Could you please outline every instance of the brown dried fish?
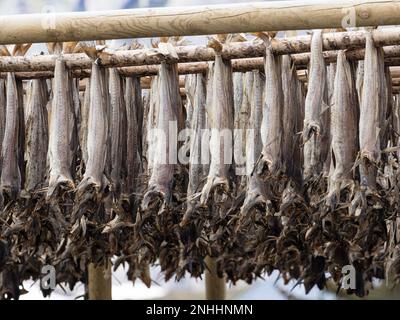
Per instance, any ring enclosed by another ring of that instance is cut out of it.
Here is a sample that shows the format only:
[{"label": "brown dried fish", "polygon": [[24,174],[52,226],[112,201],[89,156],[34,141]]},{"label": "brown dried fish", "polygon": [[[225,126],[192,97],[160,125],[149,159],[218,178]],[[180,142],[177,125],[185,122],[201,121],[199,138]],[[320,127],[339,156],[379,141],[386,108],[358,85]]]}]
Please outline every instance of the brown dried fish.
[{"label": "brown dried fish", "polygon": [[19,143],[20,141],[19,134],[20,136],[20,127],[23,122],[20,118],[21,116],[19,99],[20,97],[15,79],[15,75],[12,73],[8,73],[7,78],[7,94],[6,115],[6,119],[4,137],[2,147],[2,168],[0,186],[2,195],[11,200],[16,200],[21,188],[22,179],[21,176],[21,169],[19,165],[21,160],[20,147]]},{"label": "brown dried fish", "polygon": [[32,87],[30,97],[27,107],[29,111],[26,128],[26,173],[25,190],[32,192],[38,189],[43,188],[46,181],[47,173],[47,161],[46,161],[48,146],[48,125],[47,110],[46,108],[48,99],[47,86],[45,79],[36,79],[32,81]]},{"label": "brown dried fish", "polygon": [[48,150],[49,158],[49,187],[47,195],[50,199],[56,191],[59,187],[69,189],[75,188],[72,176],[73,145],[72,147],[74,124],[74,108],[72,100],[72,93],[69,87],[70,81],[70,74],[61,55],[56,61],[56,65],[54,75],[52,105],[49,126],[49,146]]},{"label": "brown dried fish", "polygon": [[[354,187],[354,181],[353,168],[356,157],[358,146],[357,140],[358,104],[358,99],[356,95],[354,69],[347,60],[344,51],[339,51],[337,61],[337,68],[334,87],[333,105],[331,107],[332,157],[332,167],[329,179],[329,185],[327,198],[330,206],[334,207],[340,199],[340,190],[349,187],[351,191]],[[347,201],[351,200],[351,193]]]},{"label": "brown dried fish", "polygon": [[322,172],[324,162],[327,154],[324,154],[323,148],[325,147],[322,142],[324,137],[328,134],[325,130],[326,119],[322,119],[327,112],[328,108],[326,97],[326,70],[325,61],[322,52],[322,30],[314,31],[312,38],[311,49],[310,72],[308,85],[308,89],[305,102],[305,111],[303,135],[304,153],[304,170],[303,175],[305,182],[313,177],[318,177]]},{"label": "brown dried fish", "polygon": [[200,203],[205,204],[208,200],[212,191],[216,188],[220,188],[226,192],[230,189],[229,182],[229,171],[232,165],[233,153],[233,137],[234,121],[233,116],[234,108],[232,73],[232,68],[230,60],[223,59],[221,55],[222,44],[213,38],[210,45],[214,49],[216,54],[213,71],[212,93],[211,104],[207,109],[207,114],[211,131],[210,144],[210,155],[211,155],[209,172],[206,183],[202,191]]}]

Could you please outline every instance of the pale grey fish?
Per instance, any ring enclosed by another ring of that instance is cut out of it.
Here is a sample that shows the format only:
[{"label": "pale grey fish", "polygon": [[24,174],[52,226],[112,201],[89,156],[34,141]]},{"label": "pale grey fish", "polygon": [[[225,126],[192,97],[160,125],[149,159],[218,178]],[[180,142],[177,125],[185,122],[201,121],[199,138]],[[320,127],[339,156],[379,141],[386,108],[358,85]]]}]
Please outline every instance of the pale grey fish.
[{"label": "pale grey fish", "polygon": [[357,137],[357,117],[358,101],[354,78],[355,78],[354,69],[347,60],[345,51],[338,51],[337,64],[337,68],[334,85],[333,105],[331,107],[331,123],[332,141],[331,145],[332,155],[332,170],[329,177],[328,199],[338,199],[340,194],[341,189],[348,186],[352,187],[354,179],[352,170],[356,157],[358,148]]},{"label": "pale grey fish", "polygon": [[372,163],[378,163],[380,160],[380,147],[381,115],[383,107],[380,105],[381,101],[379,95],[382,85],[380,82],[379,72],[383,71],[380,66],[383,56],[381,50],[375,47],[373,41],[371,33],[366,33],[366,45],[364,65],[364,79],[360,111],[360,119],[359,123],[360,135],[360,141],[361,157],[369,159]]},{"label": "pale grey fish", "polygon": [[251,104],[254,77],[252,71],[243,74],[242,79],[242,95],[241,104],[235,112],[234,117],[234,152],[235,174],[241,176],[245,177],[246,169],[246,159],[245,155],[246,151],[246,127],[248,123],[250,112],[250,102]]},{"label": "pale grey fish", "polygon": [[217,186],[221,187],[225,190],[229,190],[229,171],[231,167],[233,158],[233,140],[234,118],[234,104],[233,91],[232,70],[231,61],[223,59],[220,53],[216,52],[213,71],[212,90],[211,105],[207,107],[207,114],[211,131],[211,135],[209,144],[210,148],[210,163],[209,172],[206,183],[202,191],[200,202],[204,205],[209,197],[211,191]]},{"label": "pale grey fish", "polygon": [[72,99],[72,94],[70,86],[70,75],[64,60],[60,55],[56,61],[53,84],[53,95],[49,126],[49,146],[48,150],[49,166],[49,188],[47,196],[50,198],[58,186],[62,184],[70,188],[74,187],[71,169],[73,156],[74,114],[74,105]]},{"label": "pale grey fish", "polygon": [[363,90],[364,76],[364,60],[360,60],[357,65],[356,84],[356,88],[358,96],[359,103],[361,104],[362,94]]},{"label": "pale grey fish", "polygon": [[26,171],[25,190],[31,192],[39,188],[42,188],[46,182],[47,172],[47,162],[48,140],[49,136],[48,127],[47,102],[48,102],[47,89],[47,85],[45,79],[36,79],[31,81],[31,88],[27,108],[29,112],[27,116],[26,133]]},{"label": "pale grey fish", "polygon": [[214,69],[214,62],[209,62],[208,65],[207,76],[207,80],[206,93],[207,91],[206,98],[206,110],[207,116],[206,118],[207,128],[210,129],[210,127],[212,116],[212,109],[213,93],[213,89]]},{"label": "pale grey fish", "polygon": [[148,174],[151,175],[154,160],[156,143],[155,142],[154,130],[156,126],[158,120],[159,102],[159,76],[157,76],[152,78],[150,92],[149,108],[147,116],[146,128],[147,146],[147,155],[146,153],[147,162]]},{"label": "pale grey fish", "polygon": [[371,33],[366,33],[366,44],[364,64],[364,80],[360,110],[359,129],[360,157],[361,162],[360,171],[361,184],[369,187],[373,189],[376,187],[376,165],[380,163],[381,159],[381,138],[383,111],[387,107],[382,105],[383,101],[382,96],[384,89],[385,83],[382,83],[382,75],[384,72],[384,57],[382,49],[375,47]]},{"label": "pale grey fish", "polygon": [[18,122],[19,120],[18,129],[18,164],[20,169],[21,177],[21,187],[24,186],[25,180],[25,161],[24,157],[25,147],[25,122],[24,107],[25,103],[24,98],[24,90],[23,81],[20,79],[16,79],[16,83],[18,99]]},{"label": "pale grey fish", "polygon": [[82,160],[85,165],[87,164],[87,157],[88,159],[87,150],[87,145],[88,123],[88,118],[90,106],[90,78],[87,78],[85,82],[86,82],[85,90],[82,104],[81,105],[81,121],[79,131],[79,137],[80,145],[82,156]]},{"label": "pale grey fish", "polygon": [[109,115],[108,121],[109,125],[109,142],[110,140],[109,149],[109,162],[108,174],[113,191],[119,193],[121,186],[121,170],[124,150],[126,143],[127,134],[124,127],[125,113],[125,104],[123,92],[123,79],[116,68],[109,68],[109,84],[110,102],[108,111]]},{"label": "pale grey fish", "polygon": [[190,148],[189,171],[189,179],[187,195],[189,197],[200,191],[201,183],[206,178],[204,167],[206,165],[203,160],[202,152],[208,152],[208,150],[204,150],[202,143],[204,138],[204,132],[206,128],[206,113],[205,109],[206,101],[206,79],[204,74],[197,74],[195,93],[193,103],[193,114],[191,123],[192,135],[190,139]]},{"label": "pale grey fish", "polygon": [[[322,49],[322,30],[316,30],[312,36],[311,49],[311,53],[308,89],[305,102],[305,109],[303,133],[304,155],[304,167],[303,176],[305,180],[318,176],[322,173],[324,162],[329,150],[329,133],[326,132],[326,125],[329,125],[329,113],[327,101],[327,82],[326,67]],[[322,140],[327,140],[328,145],[323,145]]]},{"label": "pale grey fish", "polygon": [[390,147],[393,142],[391,125],[393,109],[392,102],[392,95],[393,97],[392,88],[392,78],[390,72],[389,66],[384,66],[384,71],[381,77],[382,81],[385,81],[385,84],[382,88],[382,99],[383,99],[382,103],[384,107],[381,113],[381,122],[383,125],[381,137],[381,144],[382,148]]},{"label": "pale grey fish", "polygon": [[20,117],[17,86],[14,73],[8,73],[7,76],[6,101],[7,99],[6,108],[6,118],[4,135],[1,154],[2,162],[2,169],[0,182],[0,186],[2,193],[6,193],[12,198],[16,198],[21,188],[21,174],[19,164],[19,128],[20,124],[19,115]]},{"label": "pale grey fish", "polygon": [[[5,129],[6,119],[6,84],[4,79],[0,79],[0,150],[2,150],[2,146]],[[1,156],[0,158],[0,175],[1,173],[2,168],[1,161]]]},{"label": "pale grey fish", "polygon": [[266,204],[267,200],[267,196],[265,183],[261,179],[259,175],[253,174],[254,166],[261,154],[263,147],[261,136],[261,126],[263,119],[262,111],[263,109],[263,99],[265,79],[263,74],[258,70],[253,71],[253,87],[251,92],[250,107],[250,113],[249,122],[247,126],[247,130],[251,130],[251,135],[248,131],[246,138],[246,169],[247,183],[246,196],[243,204],[241,208],[241,213],[245,214],[258,203],[262,203]]},{"label": "pale grey fish", "polygon": [[143,117],[143,125],[141,137],[142,148],[142,152],[140,154],[142,161],[143,169],[143,173],[147,173],[148,171],[148,136],[147,127],[149,115],[150,107],[150,89],[143,89],[142,91],[142,95]]},{"label": "pale grey fish", "polygon": [[[191,129],[191,125],[193,116],[194,101],[196,92],[196,88],[197,74],[191,74],[185,76],[185,92],[186,98],[184,108],[186,110],[185,127],[187,129]],[[190,134],[187,134],[181,150],[184,154],[188,154],[190,147],[191,141]]]},{"label": "pale grey fish", "polygon": [[243,94],[243,90],[244,88],[243,83],[244,73],[240,72],[234,72],[232,78],[233,76],[233,83],[234,103],[234,118],[237,118],[240,111],[241,105],[242,107]]},{"label": "pale grey fish", "polygon": [[281,75],[281,57],[279,56],[275,57],[270,46],[267,44],[265,60],[265,72],[266,76],[265,89],[265,102],[263,108],[263,118],[261,126],[261,136],[263,143],[262,159],[261,164],[267,166],[268,170],[271,174],[276,174],[282,169],[282,148],[283,136],[282,132],[283,124],[283,97]]},{"label": "pale grey fish", "polygon": [[[395,94],[393,97],[393,112],[392,125],[395,137],[394,142],[394,146],[399,146],[400,144],[400,94]],[[400,148],[396,153],[398,158],[400,158]]]},{"label": "pale grey fish", "polygon": [[137,111],[143,108],[142,93],[139,77],[127,77],[126,81],[125,102],[126,106],[127,124],[126,134],[127,138],[127,151],[126,164],[127,168],[126,185],[126,192],[130,194],[138,190],[139,184],[139,175],[142,169],[142,160],[139,146],[142,137],[142,133],[139,129]]},{"label": "pale grey fish", "polygon": [[284,173],[290,180],[295,181],[297,185],[301,185],[301,158],[299,129],[299,124],[303,121],[301,101],[299,101],[297,71],[289,55],[284,55],[282,58],[282,79],[283,101],[283,148],[282,146],[283,155]]},{"label": "pale grey fish", "polygon": [[85,172],[82,180],[78,186],[78,192],[84,192],[89,187],[93,186],[97,192],[100,192],[104,186],[105,179],[104,175],[107,156],[108,128],[107,113],[109,100],[108,99],[108,93],[105,70],[95,63],[92,63],[92,68],[90,84],[90,105],[88,115],[87,156],[88,154],[88,159]]},{"label": "pale grey fish", "polygon": [[193,109],[196,89],[197,74],[190,74],[185,76],[185,87],[186,101],[185,105],[186,115],[185,128],[190,128],[192,120],[192,116],[194,111]]},{"label": "pale grey fish", "polygon": [[158,81],[158,107],[156,128],[158,132],[153,147],[153,166],[148,186],[148,190],[144,196],[143,203],[143,207],[146,208],[153,198],[153,195],[161,195],[166,202],[170,201],[172,194],[172,182],[177,160],[173,154],[177,155],[177,150],[173,151],[171,148],[177,147],[177,145],[170,145],[169,141],[172,137],[173,132],[170,129],[171,126],[177,126],[178,131],[183,124],[179,122],[181,118],[180,111],[181,105],[179,102],[180,99],[177,66],[176,64],[169,64],[162,62],[160,66]]}]

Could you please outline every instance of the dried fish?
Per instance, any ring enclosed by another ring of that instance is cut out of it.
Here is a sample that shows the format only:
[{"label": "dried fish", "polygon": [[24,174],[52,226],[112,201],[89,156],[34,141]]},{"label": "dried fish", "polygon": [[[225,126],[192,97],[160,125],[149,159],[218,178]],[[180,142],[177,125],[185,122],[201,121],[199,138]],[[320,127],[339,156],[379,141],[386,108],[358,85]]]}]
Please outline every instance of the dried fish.
[{"label": "dried fish", "polygon": [[19,100],[21,96],[18,92],[17,84],[13,73],[8,73],[7,78],[7,93],[6,116],[5,130],[2,147],[2,168],[0,186],[4,203],[5,205],[7,200],[16,200],[21,188],[22,181],[20,165],[21,161],[20,157],[24,155],[21,154],[20,137],[21,132],[20,127],[24,120],[20,118],[22,113],[23,116],[23,109],[21,113]]},{"label": "dried fish", "polygon": [[204,204],[207,202],[213,190],[218,188],[226,192],[230,189],[229,182],[229,173],[232,163],[233,140],[232,140],[234,124],[233,113],[234,100],[233,95],[232,69],[230,61],[222,58],[221,54],[222,44],[214,39],[210,44],[216,52],[216,56],[214,64],[213,76],[211,106],[206,108],[209,122],[209,126],[211,130],[210,145],[210,155],[211,155],[209,172],[206,183],[202,191],[200,202]]},{"label": "dried fish", "polygon": [[358,105],[358,99],[356,95],[354,69],[347,60],[344,50],[338,53],[336,75],[335,79],[333,103],[331,107],[332,153],[332,169],[329,178],[328,200],[333,208],[340,200],[340,191],[345,188],[350,188],[350,195],[347,201],[351,201],[351,191],[354,187],[354,180],[353,169],[358,147],[357,139]]},{"label": "dried fish", "polygon": [[327,114],[328,108],[326,97],[326,84],[327,82],[325,61],[322,52],[322,30],[314,31],[312,38],[311,49],[310,72],[307,95],[305,102],[305,111],[303,135],[304,153],[304,168],[303,177],[306,182],[312,178],[316,178],[322,173],[323,165],[327,155],[323,149],[324,148],[323,141],[327,143],[326,139],[329,133],[325,131],[326,119],[325,115]]},{"label": "dried fish", "polygon": [[55,193],[58,188],[65,189],[74,189],[74,182],[72,176],[72,171],[73,149],[72,145],[74,122],[74,114],[72,98],[72,94],[69,88],[70,78],[69,72],[62,57],[57,57],[53,85],[53,95],[51,113],[49,125],[49,146],[48,150],[49,156],[49,165],[50,169],[49,176],[49,187],[47,197],[51,198]]}]

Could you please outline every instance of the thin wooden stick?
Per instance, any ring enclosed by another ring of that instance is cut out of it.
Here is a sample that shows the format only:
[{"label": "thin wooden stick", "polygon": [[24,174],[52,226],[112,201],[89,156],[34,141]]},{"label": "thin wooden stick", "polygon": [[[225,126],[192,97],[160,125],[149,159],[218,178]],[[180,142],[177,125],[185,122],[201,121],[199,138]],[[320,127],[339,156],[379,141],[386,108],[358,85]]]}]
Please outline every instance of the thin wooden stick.
[{"label": "thin wooden stick", "polygon": [[[159,64],[164,60],[173,59],[159,49],[150,49],[124,50],[115,51],[111,50],[106,50],[100,54],[98,63],[105,67],[116,67],[143,66]],[[32,57],[12,57],[6,56],[0,57],[0,72],[54,71],[56,55],[39,55]],[[344,32],[326,33],[323,35],[324,39],[324,51],[344,49],[348,50],[365,47],[365,31],[353,31],[351,32]],[[259,41],[252,41],[248,42],[237,42],[224,45],[222,55],[226,59],[243,59],[261,57],[265,54],[265,44]],[[272,48],[276,54],[293,54],[309,52],[311,40],[311,36],[300,36],[291,38],[277,39],[272,40]],[[175,48],[178,58],[179,63],[207,61],[212,61],[216,58],[214,50],[204,45],[199,46],[179,46]],[[376,45],[386,47],[400,44],[400,28],[390,28],[386,29],[373,31],[373,37]],[[92,61],[86,54],[80,53],[62,55],[68,67],[73,70],[77,69],[81,70],[90,69]]]},{"label": "thin wooden stick", "polygon": [[[395,25],[400,24],[400,1],[392,0],[376,0],[372,1],[358,0],[352,1],[336,0],[317,3],[308,1],[285,1],[182,7],[121,10],[97,12],[77,12],[0,16],[0,44],[78,41],[167,36],[180,35],[202,35],[220,33],[254,32],[264,30],[297,30],[327,28],[356,27],[383,25]],[[346,24],[346,15],[354,18],[351,25]]]},{"label": "thin wooden stick", "polygon": [[[158,75],[159,65],[144,65],[142,66],[138,66],[118,68],[118,69],[122,76],[138,76],[140,77]],[[263,58],[249,58],[247,59],[236,59],[232,60],[232,67],[234,72],[245,72],[257,69],[262,70],[264,69],[264,65]],[[208,69],[208,62],[193,62],[189,63],[178,63],[178,72],[180,75],[200,73],[205,73]],[[387,46],[383,47],[385,55],[385,60],[386,64],[395,66],[400,65],[400,48],[399,44],[394,46]],[[17,72],[16,77],[20,79],[51,78],[53,77],[53,71],[27,71],[25,72]],[[298,70],[306,67],[310,59],[310,53],[292,54],[292,60],[297,66]],[[365,49],[348,50],[346,53],[348,60],[360,60],[364,59]],[[323,54],[327,63],[330,63],[336,61],[338,51],[325,51]],[[73,76],[80,78],[86,78],[90,76],[90,70],[88,69],[83,70],[77,69],[73,71]],[[4,72],[0,74],[0,78],[6,78],[7,74],[8,73]]]},{"label": "thin wooden stick", "polygon": [[206,256],[205,262],[208,268],[205,272],[205,280],[206,296],[206,300],[222,300],[226,299],[226,288],[225,279],[218,277],[217,272],[217,266],[215,258],[210,258],[212,257]]},{"label": "thin wooden stick", "polygon": [[88,269],[88,296],[89,300],[112,300],[112,295],[111,262],[106,266],[94,266],[93,264],[89,264]]}]

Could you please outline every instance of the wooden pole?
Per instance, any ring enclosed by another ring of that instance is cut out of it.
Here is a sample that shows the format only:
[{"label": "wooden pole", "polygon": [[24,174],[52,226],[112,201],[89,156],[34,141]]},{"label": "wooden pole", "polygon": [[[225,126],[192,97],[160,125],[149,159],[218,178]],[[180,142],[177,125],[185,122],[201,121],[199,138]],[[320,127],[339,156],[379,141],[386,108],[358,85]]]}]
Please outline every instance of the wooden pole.
[{"label": "wooden pole", "polygon": [[111,262],[106,266],[96,266],[93,264],[89,264],[88,269],[88,296],[89,300],[112,300],[112,283]]},{"label": "wooden pole", "polygon": [[[171,59],[160,49],[150,48],[152,49],[122,50],[118,51],[110,50],[105,50],[100,56],[99,64],[105,67],[120,67],[154,65],[158,64],[167,59]],[[56,55],[39,55],[32,57],[12,57],[6,56],[0,57],[0,72],[54,71]],[[351,49],[364,48],[365,44],[365,31],[346,32],[323,33],[323,47],[325,51],[344,49]],[[265,53],[265,45],[260,41],[252,41],[250,42],[237,42],[224,45],[222,55],[225,59],[245,59],[258,57],[262,57]],[[276,54],[293,54],[310,52],[311,35],[280,39],[274,39],[272,42],[272,48]],[[214,50],[204,45],[195,46],[179,46],[175,48],[180,63],[212,61],[215,59],[215,55]],[[373,31],[373,38],[377,46],[393,46],[400,43],[400,28],[390,28],[386,29]],[[83,70],[91,68],[92,61],[85,53],[63,54],[68,68],[75,70]]]},{"label": "wooden pole", "polygon": [[[146,76],[153,76],[158,74],[159,65],[142,65],[144,66],[123,67],[118,69],[121,75],[126,77],[133,76],[145,77]],[[264,65],[263,58],[249,58],[247,59],[232,59],[232,67],[234,72],[245,72],[257,69],[264,70]],[[178,63],[178,72],[180,75],[200,73],[205,73],[208,69],[208,62],[192,62],[188,63]],[[400,45],[383,47],[385,55],[385,64],[395,66],[400,65]],[[52,78],[54,75],[53,71],[43,71],[31,70],[33,71],[16,72],[16,78],[26,80],[40,78]],[[300,54],[295,54],[291,55],[293,62],[297,65],[299,70],[303,67],[306,67],[310,59],[310,53],[304,53]],[[364,59],[365,49],[348,50],[346,53],[348,60],[360,60]],[[72,76],[79,78],[85,78],[90,77],[91,69],[75,69]],[[325,51],[323,54],[327,63],[336,61],[338,51]],[[19,65],[19,60],[17,59],[14,64],[8,66],[8,69],[23,69],[25,65]],[[7,72],[1,72],[0,78],[6,78]],[[42,67],[37,68],[41,69]],[[1,65],[1,57],[0,62]]]},{"label": "wooden pole", "polygon": [[120,10],[111,11],[58,13],[0,16],[0,44],[55,42],[116,39],[181,35],[199,35],[232,33],[281,30],[293,30],[350,27],[342,24],[346,22],[346,15],[350,15],[355,18],[353,27],[385,25],[395,25],[400,24],[400,1],[396,0],[357,0],[351,1],[339,0],[312,2],[304,1],[281,1],[182,7]]},{"label": "wooden pole", "polygon": [[217,272],[217,264],[215,258],[210,258],[212,257],[206,256],[205,262],[208,268],[205,272],[205,278],[206,296],[206,300],[222,300],[226,299],[226,288],[225,279],[218,277]]}]

